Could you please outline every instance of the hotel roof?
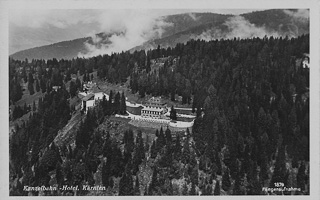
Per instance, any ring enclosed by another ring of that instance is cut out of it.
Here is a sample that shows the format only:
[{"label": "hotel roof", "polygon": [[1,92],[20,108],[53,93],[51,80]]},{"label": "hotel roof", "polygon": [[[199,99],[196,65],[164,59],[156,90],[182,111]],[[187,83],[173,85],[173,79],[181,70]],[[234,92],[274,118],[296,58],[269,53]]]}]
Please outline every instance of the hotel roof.
[{"label": "hotel roof", "polygon": [[89,94],[82,99],[83,101],[87,101],[91,99],[90,98],[94,97],[94,94],[90,93],[92,94]]}]

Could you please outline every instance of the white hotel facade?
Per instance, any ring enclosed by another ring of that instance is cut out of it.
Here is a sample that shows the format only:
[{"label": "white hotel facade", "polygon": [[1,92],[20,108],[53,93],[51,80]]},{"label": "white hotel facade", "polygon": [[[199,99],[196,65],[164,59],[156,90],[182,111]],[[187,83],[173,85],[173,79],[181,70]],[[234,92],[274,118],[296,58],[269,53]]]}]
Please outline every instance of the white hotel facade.
[{"label": "white hotel facade", "polygon": [[162,119],[166,118],[165,117],[164,114],[168,111],[166,103],[162,102],[161,98],[155,97],[153,97],[148,100],[148,101],[145,105],[145,106],[141,111],[141,116],[145,118]]}]

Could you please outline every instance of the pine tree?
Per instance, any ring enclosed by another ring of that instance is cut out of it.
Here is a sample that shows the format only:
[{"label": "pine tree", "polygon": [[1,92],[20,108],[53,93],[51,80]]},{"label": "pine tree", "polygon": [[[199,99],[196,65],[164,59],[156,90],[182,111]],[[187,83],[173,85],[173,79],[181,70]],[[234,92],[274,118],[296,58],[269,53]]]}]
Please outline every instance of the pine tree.
[{"label": "pine tree", "polygon": [[187,137],[186,140],[184,142],[182,153],[182,162],[186,164],[190,163],[189,162],[190,154],[189,141]]},{"label": "pine tree", "polygon": [[298,170],[297,177],[297,187],[301,189],[302,193],[305,189],[305,181],[306,177],[305,172],[305,166],[304,162],[301,162],[300,166]]},{"label": "pine tree", "polygon": [[36,92],[34,92],[34,87],[33,83],[29,82],[28,85],[29,94],[32,95]]},{"label": "pine tree", "polygon": [[148,54],[147,58],[147,62],[146,71],[148,74],[151,70],[151,64],[150,57]]},{"label": "pine tree", "polygon": [[32,107],[34,113],[37,109],[36,106],[35,101],[33,101],[33,102],[33,106]]},{"label": "pine tree", "polygon": [[40,84],[41,92],[44,93],[46,92],[46,85],[43,79],[41,77],[40,82]]},{"label": "pine tree", "polygon": [[231,185],[229,170],[229,168],[227,168],[224,173],[222,179],[222,188],[224,191],[228,191]]},{"label": "pine tree", "polygon": [[123,91],[121,94],[120,109],[120,114],[126,114],[126,101],[125,96]]},{"label": "pine tree", "polygon": [[165,132],[166,143],[169,144],[171,144],[172,140],[172,137],[170,129],[169,130],[168,126]]},{"label": "pine tree", "polygon": [[161,152],[159,151],[166,145],[166,141],[163,131],[162,127],[160,128],[159,137],[157,139],[157,147],[156,145],[157,152]]},{"label": "pine tree", "polygon": [[83,82],[87,82],[88,81],[87,78],[86,72],[83,76]]},{"label": "pine tree", "polygon": [[127,164],[126,169],[121,179],[120,178],[119,187],[119,196],[130,196],[134,195],[133,181],[131,173],[131,169],[128,168],[130,168]]},{"label": "pine tree", "polygon": [[157,195],[158,187],[159,187],[158,176],[158,171],[156,167],[154,167],[152,177],[151,182],[148,189],[149,189],[148,192],[149,195]]},{"label": "pine tree", "polygon": [[181,160],[181,149],[182,149],[180,141],[180,136],[181,135],[177,134],[176,139],[174,150],[174,156],[176,160]]},{"label": "pine tree", "polygon": [[40,90],[40,86],[39,81],[40,80],[36,79],[36,92],[39,92]]},{"label": "pine tree", "polygon": [[102,164],[101,177],[102,183],[107,189],[109,185],[109,179],[111,174],[111,170],[109,160],[107,162],[103,162]]},{"label": "pine tree", "polygon": [[176,111],[173,106],[173,104],[170,111],[170,119],[175,120],[177,120],[177,116]]},{"label": "pine tree", "polygon": [[220,181],[218,180],[216,180],[216,184],[214,190],[214,195],[220,195]]},{"label": "pine tree", "polygon": [[192,181],[191,186],[191,188],[189,194],[190,195],[197,195],[196,188],[195,189],[195,185]]},{"label": "pine tree", "polygon": [[34,79],[32,74],[30,71],[28,74],[28,83],[33,84],[34,83]]},{"label": "pine tree", "polygon": [[151,153],[150,151],[151,157],[152,158],[156,158],[157,154],[156,147],[156,143],[154,139],[153,142],[151,146],[151,151],[150,149]]},{"label": "pine tree", "polygon": [[145,146],[144,144],[145,148],[144,152],[148,153],[149,151],[150,146],[149,143],[150,141],[149,136],[150,135],[146,134],[145,142]]},{"label": "pine tree", "polygon": [[235,182],[233,190],[233,195],[243,195],[246,193],[243,190],[243,181],[240,173],[237,173],[235,180]]},{"label": "pine tree", "polygon": [[183,186],[182,191],[182,195],[188,195],[188,188],[186,183],[184,183]]},{"label": "pine tree", "polygon": [[270,187],[274,187],[274,184],[277,183],[284,183],[285,186],[287,181],[287,179],[286,181],[288,171],[287,173],[286,165],[285,161],[286,161],[285,151],[285,147],[286,146],[282,145],[279,150],[277,158],[275,164],[274,172],[272,176],[271,182],[270,183]]},{"label": "pine tree", "polygon": [[56,179],[59,186],[62,186],[64,180],[63,180],[64,178],[62,172],[62,168],[60,162],[57,162],[56,165]]},{"label": "pine tree", "polygon": [[192,184],[197,185],[198,185],[199,181],[198,182],[199,177],[198,172],[198,168],[192,168],[191,166],[192,170],[190,177]]},{"label": "pine tree", "polygon": [[134,169],[133,167],[133,172],[135,175],[138,170],[139,172],[139,166],[144,158],[145,158],[144,149],[144,145],[142,136],[142,132],[139,130],[137,134],[135,146],[135,150],[133,160]]},{"label": "pine tree", "polygon": [[140,188],[139,179],[137,175],[136,178],[134,190],[134,194],[140,196]]},{"label": "pine tree", "polygon": [[120,94],[118,91],[116,95],[115,95],[113,107],[114,107],[114,110],[116,114],[120,112]]},{"label": "pine tree", "polygon": [[77,89],[75,83],[72,81],[70,81],[69,92],[71,97],[77,96],[76,95]]}]

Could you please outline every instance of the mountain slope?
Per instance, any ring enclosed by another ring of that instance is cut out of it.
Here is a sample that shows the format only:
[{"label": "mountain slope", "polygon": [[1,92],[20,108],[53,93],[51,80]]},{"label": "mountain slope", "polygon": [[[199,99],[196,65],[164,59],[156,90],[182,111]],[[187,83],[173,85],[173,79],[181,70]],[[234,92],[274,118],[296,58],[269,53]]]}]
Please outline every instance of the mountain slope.
[{"label": "mountain slope", "polygon": [[[309,21],[308,17],[301,14],[299,10],[285,10],[276,9],[272,10],[259,11],[243,14],[239,16],[208,13],[190,13],[165,16],[161,19],[170,26],[163,27],[163,33],[161,38],[154,38],[145,42],[139,46],[133,47],[130,51],[155,48],[159,45],[163,47],[175,46],[178,43],[184,43],[191,39],[200,39],[207,40],[238,37],[243,38],[271,36],[278,37],[283,36],[295,37],[300,35],[309,33]],[[60,58],[69,59],[79,56],[79,54],[84,55],[92,49],[108,48],[108,46],[111,42],[108,38],[122,33],[110,33],[107,35],[101,33],[96,35],[97,40],[94,38],[83,38],[62,42],[21,51],[11,55],[12,58],[22,60],[26,58],[31,59],[35,58],[39,59]]]},{"label": "mountain slope", "polygon": [[[163,38],[148,41],[141,45],[130,50],[131,52],[137,50],[155,48],[159,45],[163,47],[173,47],[178,43],[184,43],[191,39],[199,39],[208,40],[226,38],[231,38],[238,37],[243,38],[271,36],[279,37],[281,36],[296,37],[300,35],[309,33],[309,20],[301,17],[296,17],[288,15],[284,10],[275,9],[271,10],[261,11],[243,14],[239,16],[223,15],[213,20],[208,20],[207,23],[203,23],[186,30],[178,32]],[[297,10],[292,10],[290,11],[294,12]]]},{"label": "mountain slope", "polygon": [[49,45],[38,47],[33,48],[21,51],[18,52],[11,55],[10,57],[15,58],[13,59],[23,60],[26,58],[30,59],[28,60],[35,59],[47,59],[51,58],[68,59],[75,57],[80,52],[85,52],[86,50],[84,43],[90,38],[81,38],[75,40],[56,43]]}]

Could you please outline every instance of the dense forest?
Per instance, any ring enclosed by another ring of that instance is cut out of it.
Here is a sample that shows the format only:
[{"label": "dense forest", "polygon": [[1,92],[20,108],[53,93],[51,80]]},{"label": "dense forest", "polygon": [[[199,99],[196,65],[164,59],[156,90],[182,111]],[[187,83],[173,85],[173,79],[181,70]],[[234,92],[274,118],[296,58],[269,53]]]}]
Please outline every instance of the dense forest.
[{"label": "dense forest", "polygon": [[[23,61],[9,59],[10,103],[13,107],[22,96],[22,83],[28,83],[28,90],[32,96],[34,88],[46,94],[41,100],[27,123],[17,129],[10,139],[10,177],[20,183],[10,187],[12,195],[28,195],[21,185],[33,186],[54,184],[63,185],[97,185],[96,176],[100,176],[102,183],[107,189],[102,195],[234,195],[267,194],[261,188],[266,187],[274,188],[279,182],[288,188],[301,188],[298,192],[274,192],[278,194],[309,194],[309,69],[302,66],[302,61],[305,53],[309,53],[309,34],[294,38],[261,38],[205,41],[195,40],[166,49],[159,47],[148,51],[122,52],[85,59],[81,58],[70,60],[41,60]],[[141,131],[126,130],[120,140],[112,137],[107,130],[101,130],[97,128],[102,121],[117,112],[123,113],[123,94],[111,95],[111,100],[104,100],[84,117],[77,132],[74,147],[68,146],[57,147],[52,141],[58,130],[66,124],[73,110],[68,103],[68,98],[74,96],[81,87],[81,79],[71,80],[71,74],[84,75],[83,82],[92,79],[89,74],[96,70],[99,79],[114,83],[130,82],[131,91],[143,97],[147,94],[165,97],[174,101],[176,93],[182,97],[182,103],[191,104],[197,114],[192,130],[181,135],[175,133],[164,127],[154,133],[144,133],[147,137],[142,137]],[[40,195],[67,195],[71,192],[58,191],[54,193],[50,192]],[[81,190],[75,195],[85,195],[90,192]],[[54,85],[62,86],[58,91],[51,91]],[[33,108],[19,108],[25,113]],[[159,70],[152,69],[158,62]],[[154,140],[149,139],[148,135],[154,135]],[[31,192],[36,196],[40,192]],[[67,82],[70,87],[66,89]]]}]

